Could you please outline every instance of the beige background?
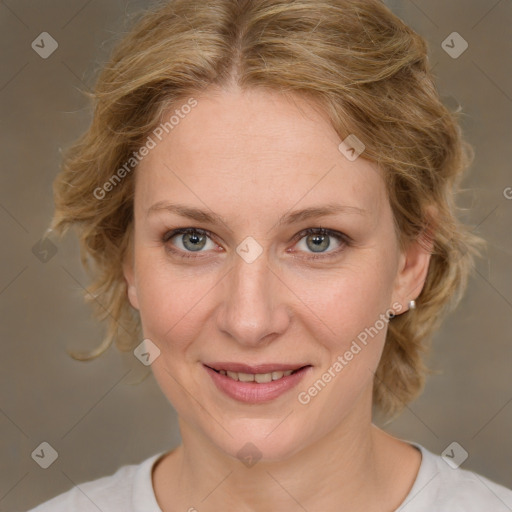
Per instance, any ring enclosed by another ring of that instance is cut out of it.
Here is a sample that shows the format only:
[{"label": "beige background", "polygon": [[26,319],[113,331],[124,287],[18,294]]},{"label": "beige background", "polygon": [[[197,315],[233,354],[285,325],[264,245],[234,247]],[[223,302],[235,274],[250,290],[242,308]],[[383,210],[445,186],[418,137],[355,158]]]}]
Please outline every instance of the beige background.
[{"label": "beige background", "polygon": [[[179,442],[175,413],[141,363],[130,354],[121,355],[113,347],[102,357],[86,364],[69,359],[64,349],[87,349],[97,345],[102,332],[79,295],[88,282],[79,262],[78,245],[73,234],[56,244],[57,252],[44,264],[32,251],[48,224],[52,213],[51,183],[58,169],[60,147],[66,147],[86,128],[91,114],[80,90],[89,87],[118,34],[126,29],[127,18],[150,2],[113,0],[48,0],[41,2],[6,0],[0,3],[1,65],[0,82],[2,161],[0,196],[1,261],[0,272],[0,330],[2,353],[0,360],[0,512],[24,511],[78,483],[112,473],[122,464],[137,463],[156,452],[172,448]],[[442,99],[452,108],[464,107],[463,130],[476,149],[476,158],[459,203],[468,208],[465,218],[489,243],[487,254],[480,262],[462,304],[435,337],[430,365],[441,373],[430,378],[423,396],[406,408],[402,416],[387,427],[394,435],[421,443],[438,454],[455,440],[470,453],[463,465],[512,488],[512,375],[512,201],[505,198],[504,190],[512,185],[511,115],[512,111],[511,44],[512,4],[511,0],[405,0],[386,3],[407,23],[428,39]],[[35,463],[30,454],[45,440],[58,451],[58,459],[45,471]],[[443,40],[455,30],[469,42],[468,50],[455,60],[440,47]],[[43,30],[50,33],[60,46],[48,59],[42,59],[30,45]]]}]

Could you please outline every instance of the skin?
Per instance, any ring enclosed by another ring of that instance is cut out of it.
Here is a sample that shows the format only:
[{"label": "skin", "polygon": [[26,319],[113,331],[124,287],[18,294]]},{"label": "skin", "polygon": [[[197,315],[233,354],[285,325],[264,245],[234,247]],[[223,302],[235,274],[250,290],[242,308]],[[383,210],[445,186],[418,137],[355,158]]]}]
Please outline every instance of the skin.
[{"label": "skin", "polygon": [[[178,414],[183,444],[160,459],[153,472],[153,488],[163,512],[183,510],[295,511],[392,511],[404,500],[415,479],[421,460],[420,451],[373,426],[371,414],[373,375],[381,356],[387,328],[383,328],[307,405],[299,403],[297,394],[308,389],[350,346],[355,338],[394,305],[397,314],[406,312],[408,301],[419,296],[427,273],[430,255],[418,242],[400,251],[381,170],[362,156],[351,162],[337,148],[341,141],[322,111],[301,97],[260,90],[241,91],[233,87],[194,95],[199,104],[153,148],[137,168],[134,204],[135,223],[133,249],[123,264],[130,302],[140,312],[144,333],[162,351],[151,366],[158,384]],[[228,397],[217,389],[202,364],[215,361],[231,361],[252,364],[275,362],[309,364],[313,367],[298,386],[268,403],[249,405]],[[300,220],[290,225],[277,224],[279,218],[288,212],[329,203],[363,208],[364,214],[349,212]],[[224,224],[194,220],[163,210],[147,214],[149,207],[161,201],[196,207],[222,216]],[[306,234],[294,239],[304,229],[322,227],[346,234],[352,241],[348,245],[328,236],[329,246],[318,253]],[[200,252],[191,250],[185,234],[163,241],[169,230],[188,227],[204,229],[212,234]],[[255,239],[264,252],[251,263],[245,262],[235,250],[248,235]],[[263,457],[249,468],[236,455],[250,441]],[[170,246],[191,258],[183,258],[169,251]]]}]

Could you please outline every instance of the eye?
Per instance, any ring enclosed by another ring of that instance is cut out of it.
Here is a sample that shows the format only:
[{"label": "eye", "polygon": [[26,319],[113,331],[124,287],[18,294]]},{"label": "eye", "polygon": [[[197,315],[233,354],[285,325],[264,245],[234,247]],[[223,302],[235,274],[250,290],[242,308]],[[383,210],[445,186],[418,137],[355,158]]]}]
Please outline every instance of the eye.
[{"label": "eye", "polygon": [[[210,233],[204,230],[197,228],[179,228],[171,231],[165,234],[162,241],[167,244],[168,248],[171,252],[178,253],[183,257],[194,257],[194,255],[186,253],[201,252],[206,246],[206,249],[214,249],[216,246],[210,238]],[[179,243],[175,244],[169,243],[175,238]],[[211,246],[209,248],[207,243],[210,242]],[[176,249],[172,246],[177,246],[177,249]]]},{"label": "eye", "polygon": [[[323,228],[309,228],[297,234],[296,238],[300,242],[296,245],[300,248],[305,249],[305,252],[310,252],[314,255],[310,257],[307,257],[311,259],[333,257],[346,248],[345,247],[350,245],[350,240],[348,236],[339,232]],[[326,251],[333,245],[330,240],[334,238],[336,242],[334,250]]]}]

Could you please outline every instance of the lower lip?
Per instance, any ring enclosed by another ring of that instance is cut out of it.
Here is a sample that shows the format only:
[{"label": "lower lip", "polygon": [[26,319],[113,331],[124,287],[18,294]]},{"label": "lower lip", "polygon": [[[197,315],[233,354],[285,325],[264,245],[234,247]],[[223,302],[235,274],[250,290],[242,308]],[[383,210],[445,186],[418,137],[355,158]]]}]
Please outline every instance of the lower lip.
[{"label": "lower lip", "polygon": [[218,389],[230,397],[234,399],[242,402],[255,404],[267,402],[275,399],[295,387],[312,367],[308,366],[302,368],[298,371],[290,375],[277,380],[266,383],[246,382],[236,381],[227,376],[223,375],[208,367],[203,365],[211,377]]}]

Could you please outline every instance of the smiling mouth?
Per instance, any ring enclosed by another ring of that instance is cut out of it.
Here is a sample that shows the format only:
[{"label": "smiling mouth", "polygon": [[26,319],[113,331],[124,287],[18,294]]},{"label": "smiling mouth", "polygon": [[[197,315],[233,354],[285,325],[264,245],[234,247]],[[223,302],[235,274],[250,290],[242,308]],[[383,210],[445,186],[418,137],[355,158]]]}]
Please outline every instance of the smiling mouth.
[{"label": "smiling mouth", "polygon": [[294,369],[296,370],[280,370],[264,373],[252,373],[236,372],[222,369],[218,370],[207,366],[214,371],[235,381],[244,382],[267,383],[278,380],[296,373],[311,365],[307,365]]}]

